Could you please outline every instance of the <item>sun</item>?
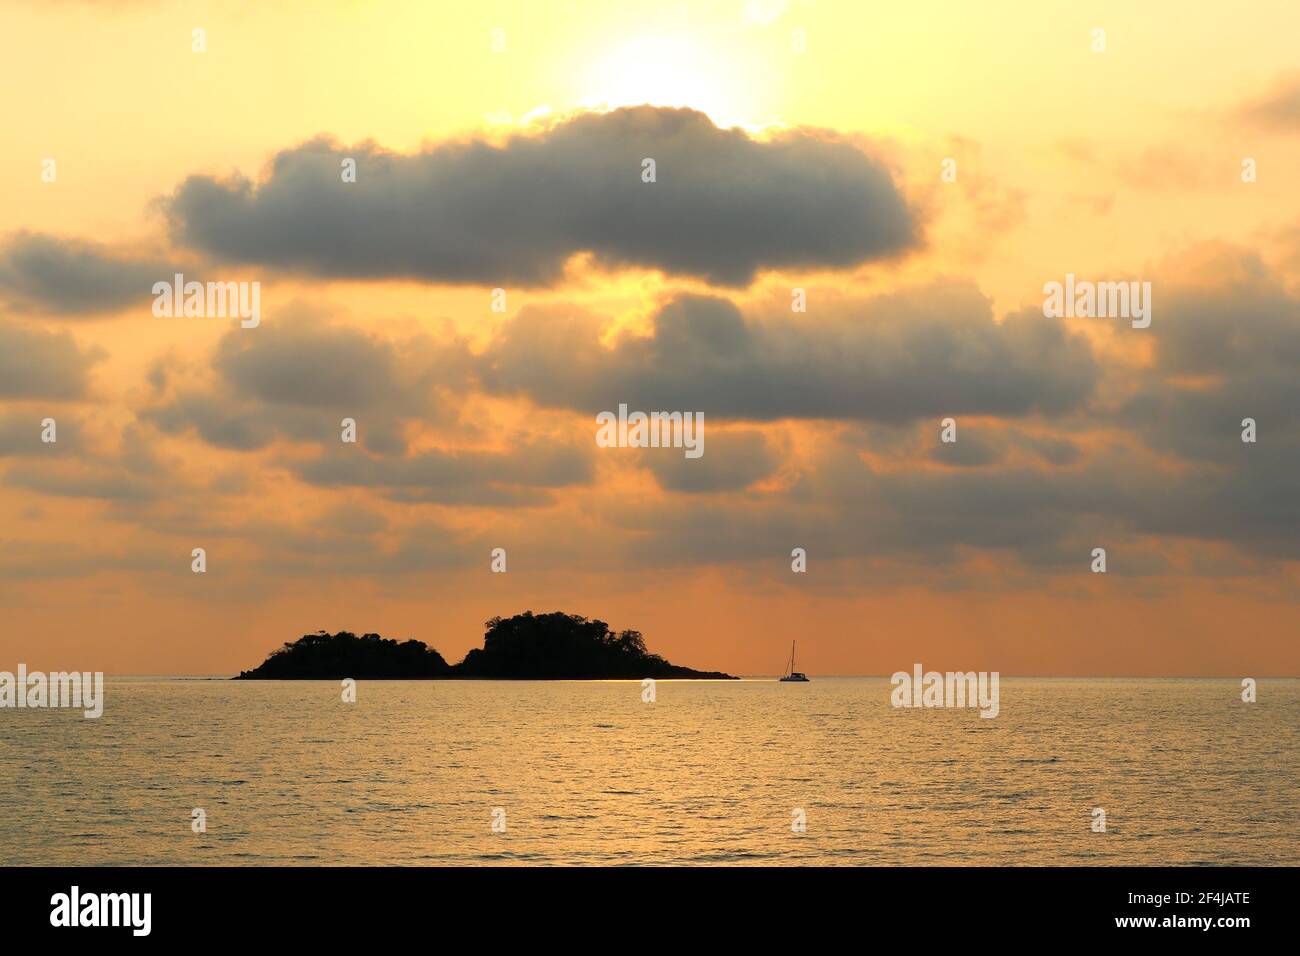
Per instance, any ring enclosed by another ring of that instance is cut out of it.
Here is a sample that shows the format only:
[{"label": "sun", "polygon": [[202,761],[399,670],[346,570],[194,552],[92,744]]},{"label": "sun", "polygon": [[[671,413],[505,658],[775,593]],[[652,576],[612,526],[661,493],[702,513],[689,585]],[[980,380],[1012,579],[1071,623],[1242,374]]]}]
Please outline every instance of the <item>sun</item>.
[{"label": "sun", "polygon": [[684,36],[643,36],[616,46],[593,63],[586,77],[586,93],[579,104],[584,107],[612,109],[643,104],[666,107],[689,107],[705,113],[718,123],[738,121],[733,112],[735,104],[728,96],[728,88],[735,82],[718,52]]}]

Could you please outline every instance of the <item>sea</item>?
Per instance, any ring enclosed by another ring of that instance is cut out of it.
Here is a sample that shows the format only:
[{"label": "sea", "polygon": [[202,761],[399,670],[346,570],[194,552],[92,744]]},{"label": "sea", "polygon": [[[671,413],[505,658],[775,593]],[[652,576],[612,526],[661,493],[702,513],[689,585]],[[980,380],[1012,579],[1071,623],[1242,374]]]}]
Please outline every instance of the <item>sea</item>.
[{"label": "sea", "polygon": [[1300,862],[1300,680],[1259,679],[1256,702],[1243,702],[1239,680],[1002,678],[998,716],[982,718],[978,709],[893,707],[888,677],[813,677],[806,685],[765,680],[656,682],[652,701],[640,682],[360,681],[350,703],[338,681],[255,682],[188,678],[106,678],[103,716],[88,720],[75,710],[0,709],[0,861],[9,865],[832,865],[1294,865]]}]

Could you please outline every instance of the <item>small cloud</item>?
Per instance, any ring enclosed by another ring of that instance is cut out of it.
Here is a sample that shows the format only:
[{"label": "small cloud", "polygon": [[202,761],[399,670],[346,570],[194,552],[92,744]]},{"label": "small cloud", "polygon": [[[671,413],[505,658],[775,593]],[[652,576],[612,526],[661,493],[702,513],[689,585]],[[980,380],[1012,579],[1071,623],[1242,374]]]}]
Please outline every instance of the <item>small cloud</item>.
[{"label": "small cloud", "polygon": [[169,281],[175,270],[172,265],[160,259],[137,255],[94,242],[39,233],[19,232],[0,240],[0,297],[18,306],[57,315],[90,315],[114,312],[135,302],[148,303],[154,282]]},{"label": "small cloud", "polygon": [[1238,109],[1236,115],[1240,120],[1257,127],[1288,132],[1300,132],[1300,73],[1293,73],[1278,79],[1270,90],[1260,97]]}]

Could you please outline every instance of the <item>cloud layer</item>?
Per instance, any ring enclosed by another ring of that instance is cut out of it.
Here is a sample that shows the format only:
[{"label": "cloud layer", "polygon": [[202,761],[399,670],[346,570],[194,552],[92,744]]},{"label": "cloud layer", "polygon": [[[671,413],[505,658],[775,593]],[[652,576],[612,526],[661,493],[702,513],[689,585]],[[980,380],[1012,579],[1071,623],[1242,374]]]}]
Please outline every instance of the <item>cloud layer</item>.
[{"label": "cloud layer", "polygon": [[979,291],[967,284],[944,284],[893,295],[843,301],[807,314],[747,315],[728,299],[693,295],[676,296],[655,313],[649,336],[625,335],[609,348],[600,342],[601,319],[578,313],[525,309],[502,332],[483,357],[482,377],[488,388],[506,393],[524,393],[541,405],[593,412],[616,408],[621,401],[644,410],[686,410],[743,419],[815,418],[899,422],[940,415],[975,414],[1019,415],[1064,411],[1086,400],[1100,374],[1087,342],[1055,320],[1031,313],[1014,314],[999,324]]}]

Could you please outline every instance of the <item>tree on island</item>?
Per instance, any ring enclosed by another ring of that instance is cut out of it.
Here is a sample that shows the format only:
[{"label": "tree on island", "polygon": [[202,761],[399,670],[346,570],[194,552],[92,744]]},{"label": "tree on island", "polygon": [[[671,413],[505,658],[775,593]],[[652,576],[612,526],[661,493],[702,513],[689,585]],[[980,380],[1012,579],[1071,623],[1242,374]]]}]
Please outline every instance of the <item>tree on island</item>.
[{"label": "tree on island", "polygon": [[346,677],[373,679],[447,677],[452,669],[438,652],[415,640],[400,642],[371,633],[360,636],[345,631],[333,635],[321,631],[303,637],[276,650],[256,669],[239,674],[241,679],[341,679]]},{"label": "tree on island", "polygon": [[652,676],[672,667],[664,658],[648,653],[642,634],[632,629],[616,635],[605,622],[557,612],[534,616],[531,611],[506,619],[497,616],[487,622],[483,648],[470,650],[457,669],[468,676],[511,678],[516,677],[569,679],[621,677],[634,678]]},{"label": "tree on island", "polygon": [[340,679],[345,677],[377,679],[464,678],[527,679],[614,679],[667,678],[731,679],[730,675],[675,666],[647,649],[642,633],[629,629],[615,634],[605,622],[560,612],[535,615],[529,611],[508,618],[494,617],[486,625],[483,648],[472,649],[458,665],[448,665],[438,652],[415,640],[400,642],[369,633],[359,638],[348,631],[333,635],[323,632],[307,635],[274,651],[261,666],[240,674],[238,679]]}]

